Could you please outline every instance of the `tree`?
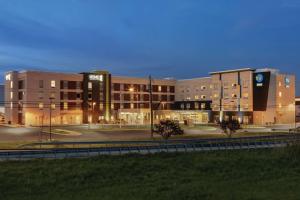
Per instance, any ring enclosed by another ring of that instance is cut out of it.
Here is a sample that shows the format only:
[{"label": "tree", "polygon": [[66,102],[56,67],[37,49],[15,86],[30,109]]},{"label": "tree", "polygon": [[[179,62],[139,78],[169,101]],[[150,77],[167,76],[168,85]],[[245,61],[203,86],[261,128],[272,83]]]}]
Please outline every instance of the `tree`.
[{"label": "tree", "polygon": [[153,131],[158,134],[160,135],[166,140],[173,135],[183,135],[184,133],[184,131],[180,128],[179,124],[173,121],[169,120],[161,120],[160,123],[155,125]]},{"label": "tree", "polygon": [[231,138],[232,134],[236,133],[236,131],[240,129],[240,124],[238,120],[232,120],[226,121],[224,120],[220,122],[220,126],[224,133],[230,138]]}]

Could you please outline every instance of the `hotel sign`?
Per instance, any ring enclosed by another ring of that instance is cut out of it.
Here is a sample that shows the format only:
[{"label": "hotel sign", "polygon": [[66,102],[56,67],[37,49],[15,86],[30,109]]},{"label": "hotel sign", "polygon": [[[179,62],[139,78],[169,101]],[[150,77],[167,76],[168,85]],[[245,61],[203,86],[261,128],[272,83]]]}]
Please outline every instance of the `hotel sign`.
[{"label": "hotel sign", "polygon": [[92,81],[98,81],[102,82],[103,80],[103,75],[99,75],[91,74],[89,76],[89,80]]},{"label": "hotel sign", "polygon": [[285,77],[285,81],[284,79],[285,83],[285,87],[287,88],[291,86],[290,85],[291,82],[289,77]]},{"label": "hotel sign", "polygon": [[257,74],[255,78],[256,80],[256,86],[258,87],[262,87],[263,85],[264,78],[263,74]]}]

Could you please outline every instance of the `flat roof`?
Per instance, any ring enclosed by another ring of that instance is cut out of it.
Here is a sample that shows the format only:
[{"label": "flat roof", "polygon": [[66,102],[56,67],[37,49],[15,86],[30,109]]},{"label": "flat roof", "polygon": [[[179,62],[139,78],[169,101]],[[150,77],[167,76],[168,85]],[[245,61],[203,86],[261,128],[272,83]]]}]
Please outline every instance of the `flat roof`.
[{"label": "flat roof", "polygon": [[251,68],[240,68],[242,69],[228,70],[213,72],[208,73],[211,75],[216,74],[218,74],[231,73],[235,72],[250,71],[255,71],[255,69]]}]

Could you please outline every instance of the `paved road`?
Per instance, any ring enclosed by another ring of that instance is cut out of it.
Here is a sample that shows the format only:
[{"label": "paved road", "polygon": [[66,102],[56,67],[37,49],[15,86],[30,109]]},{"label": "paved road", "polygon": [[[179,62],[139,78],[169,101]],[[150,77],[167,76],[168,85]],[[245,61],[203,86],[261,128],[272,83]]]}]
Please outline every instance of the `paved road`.
[{"label": "paved road", "polygon": [[[111,141],[120,140],[145,140],[150,139],[150,130],[134,129],[121,130],[115,129],[111,130],[107,129],[102,130],[96,129],[88,129],[87,126],[73,126],[67,127],[54,127],[54,129],[63,129],[76,131],[83,134],[79,135],[64,135],[52,134],[52,139],[59,141],[108,141],[113,140]],[[41,137],[43,141],[49,140],[49,133],[42,133],[40,128],[8,127],[0,126],[0,142],[30,142],[39,141]],[[185,135],[191,135],[216,134],[216,131],[196,130],[185,130]],[[42,130],[47,131],[46,128]],[[156,137],[161,137],[157,135]]]}]

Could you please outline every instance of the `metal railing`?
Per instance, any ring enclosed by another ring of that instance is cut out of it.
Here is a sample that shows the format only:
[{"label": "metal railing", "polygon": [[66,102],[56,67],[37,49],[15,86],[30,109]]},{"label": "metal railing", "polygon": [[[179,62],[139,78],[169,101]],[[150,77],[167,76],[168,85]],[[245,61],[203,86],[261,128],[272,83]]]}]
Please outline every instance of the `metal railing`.
[{"label": "metal railing", "polygon": [[[104,141],[96,142],[97,141],[89,142],[57,142],[35,143],[23,146],[22,150],[18,149],[9,151],[0,151],[0,160],[19,160],[41,158],[63,158],[84,157],[102,155],[119,155],[131,153],[146,154],[150,153],[171,152],[181,152],[204,151],[229,150],[238,149],[251,149],[266,148],[283,147],[289,145],[300,143],[300,134],[292,134],[288,135],[263,136],[257,137],[234,138],[216,139],[191,139],[179,140],[157,141],[116,141],[102,142]],[[56,148],[45,148],[52,145]],[[94,148],[93,145],[100,145]],[[34,147],[39,147],[39,149],[32,148]]]}]

